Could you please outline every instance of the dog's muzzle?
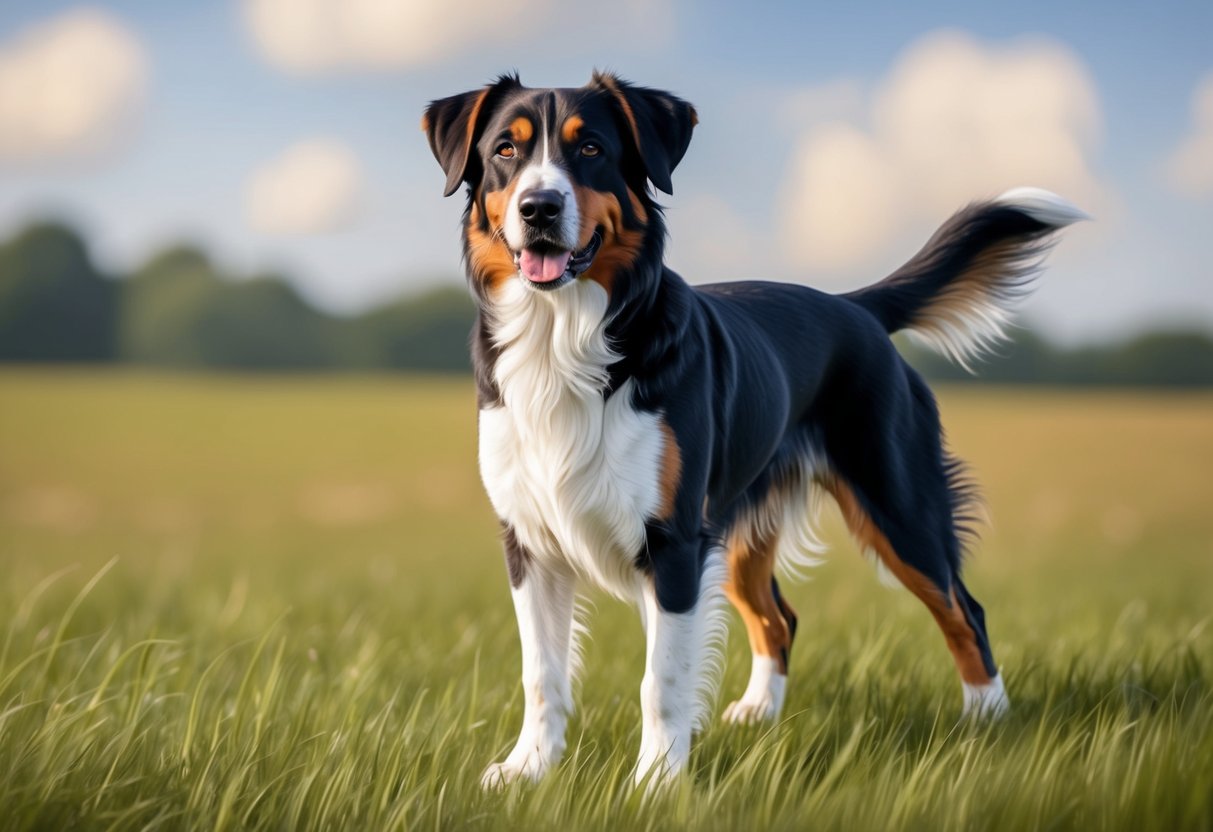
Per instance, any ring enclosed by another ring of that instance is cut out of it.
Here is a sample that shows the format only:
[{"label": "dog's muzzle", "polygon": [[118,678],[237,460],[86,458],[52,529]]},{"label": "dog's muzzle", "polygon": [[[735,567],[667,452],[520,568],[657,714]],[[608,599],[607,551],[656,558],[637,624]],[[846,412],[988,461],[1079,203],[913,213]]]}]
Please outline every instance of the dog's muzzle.
[{"label": "dog's muzzle", "polygon": [[601,245],[602,239],[600,232],[596,229],[588,244],[582,249],[576,252],[557,248],[542,243],[528,247],[515,254],[515,261],[518,266],[520,275],[531,285],[537,289],[550,290],[557,288],[574,279],[589,268]]}]

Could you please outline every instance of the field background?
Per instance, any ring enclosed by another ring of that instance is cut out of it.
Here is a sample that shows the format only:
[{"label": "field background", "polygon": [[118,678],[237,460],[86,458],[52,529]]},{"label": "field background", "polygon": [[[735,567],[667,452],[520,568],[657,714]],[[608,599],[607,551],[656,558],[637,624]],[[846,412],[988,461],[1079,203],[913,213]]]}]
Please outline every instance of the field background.
[{"label": "field background", "polygon": [[[632,792],[628,775],[638,745],[642,631],[630,608],[591,595],[591,637],[566,762],[544,784],[483,796],[477,784],[482,767],[508,750],[521,719],[517,639],[495,524],[475,473],[473,393],[469,381],[386,377],[184,376],[113,371],[5,369],[0,378],[0,826],[13,829],[257,828],[887,828],[1213,828],[1213,396],[1207,393],[1043,392],[1027,389],[943,389],[940,397],[949,438],[983,482],[994,522],[970,568],[970,586],[987,609],[994,646],[1015,706],[1010,718],[994,726],[956,726],[961,696],[949,655],[929,615],[908,593],[882,588],[829,513],[824,519],[832,553],[807,581],[786,586],[801,623],[784,721],[773,729],[710,728],[692,753],[692,777],[654,800]],[[742,628],[734,621],[717,712],[742,690],[748,671]]]}]

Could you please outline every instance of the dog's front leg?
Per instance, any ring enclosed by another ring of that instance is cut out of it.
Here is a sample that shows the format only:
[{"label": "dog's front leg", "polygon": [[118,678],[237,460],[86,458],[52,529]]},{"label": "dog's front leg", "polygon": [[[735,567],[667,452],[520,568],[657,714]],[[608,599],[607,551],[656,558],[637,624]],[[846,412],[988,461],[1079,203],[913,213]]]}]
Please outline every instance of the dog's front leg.
[{"label": "dog's front leg", "polygon": [[570,664],[575,588],[575,577],[558,566],[530,561],[520,573],[520,579],[512,592],[521,641],[522,675],[525,703],[523,724],[517,743],[504,761],[489,766],[482,778],[484,788],[496,788],[522,777],[537,780],[558,763],[564,753],[566,722],[572,707]]},{"label": "dog's front leg", "polygon": [[704,721],[706,703],[711,694],[707,687],[715,678],[713,663],[724,624],[721,607],[723,568],[718,555],[700,556],[700,550],[706,542],[683,547],[655,546],[651,537],[650,548],[654,565],[652,579],[643,583],[640,608],[646,634],[646,666],[641,686],[642,738],[634,779],[638,785],[647,779],[653,785],[673,779],[688,763],[693,730]]}]

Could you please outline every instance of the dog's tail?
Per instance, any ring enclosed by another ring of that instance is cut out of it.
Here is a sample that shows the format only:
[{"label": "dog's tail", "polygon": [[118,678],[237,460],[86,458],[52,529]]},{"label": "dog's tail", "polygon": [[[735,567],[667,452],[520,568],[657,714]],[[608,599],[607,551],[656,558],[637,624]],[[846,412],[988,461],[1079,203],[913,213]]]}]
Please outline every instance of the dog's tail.
[{"label": "dog's tail", "polygon": [[1043,258],[1054,242],[1054,232],[1076,221],[1089,218],[1084,212],[1054,193],[1036,188],[1016,188],[991,201],[973,203],[950,217],[913,258],[882,282],[842,296],[873,313],[890,334],[906,328],[966,368],[1002,338],[1015,302],[1027,294]]}]

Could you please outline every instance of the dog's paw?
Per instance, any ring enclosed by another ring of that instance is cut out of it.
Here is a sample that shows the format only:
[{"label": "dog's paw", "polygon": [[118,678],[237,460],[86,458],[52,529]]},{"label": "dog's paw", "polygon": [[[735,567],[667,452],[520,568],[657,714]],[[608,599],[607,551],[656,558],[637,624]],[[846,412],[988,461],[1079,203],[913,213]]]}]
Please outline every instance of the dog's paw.
[{"label": "dog's paw", "polygon": [[779,706],[772,697],[751,698],[744,696],[742,698],[731,703],[724,710],[722,720],[727,723],[734,724],[753,724],[775,720],[779,714]]},{"label": "dog's paw", "polygon": [[490,765],[482,774],[481,785],[486,791],[499,789],[519,780],[538,781],[552,768],[560,762],[565,750],[565,743],[563,737],[564,724],[562,720],[549,721],[548,726],[560,730],[547,732],[534,731],[533,726],[525,726],[516,744],[504,761]]},{"label": "dog's paw", "polygon": [[637,761],[632,772],[634,784],[638,787],[642,786],[650,793],[662,789],[676,781],[689,762],[692,728],[689,720],[677,727],[662,722],[653,729],[642,732],[642,738]]},{"label": "dog's paw", "polygon": [[518,780],[538,781],[545,772],[546,767],[540,765],[535,757],[531,756],[519,761],[507,760],[499,763],[495,763],[487,767],[481,778],[481,787],[488,792],[502,789]]},{"label": "dog's paw", "polygon": [[722,716],[723,722],[735,724],[753,724],[777,719],[782,709],[786,693],[787,675],[781,672],[777,663],[768,657],[756,655],[753,660],[750,680],[742,696],[727,707]]},{"label": "dog's paw", "polygon": [[984,685],[976,685],[964,684],[964,702],[962,718],[977,720],[986,719],[992,720],[1000,718],[1009,711],[1010,705],[1000,674]]},{"label": "dog's paw", "polygon": [[655,793],[674,783],[686,762],[676,759],[672,761],[666,755],[654,753],[642,750],[640,756],[633,770],[632,775],[634,784],[637,788],[644,787],[647,793]]},{"label": "dog's paw", "polygon": [[742,696],[727,707],[722,716],[724,722],[734,724],[752,724],[777,719],[782,709],[786,691],[787,677],[775,660],[766,656],[754,655],[750,679]]}]

